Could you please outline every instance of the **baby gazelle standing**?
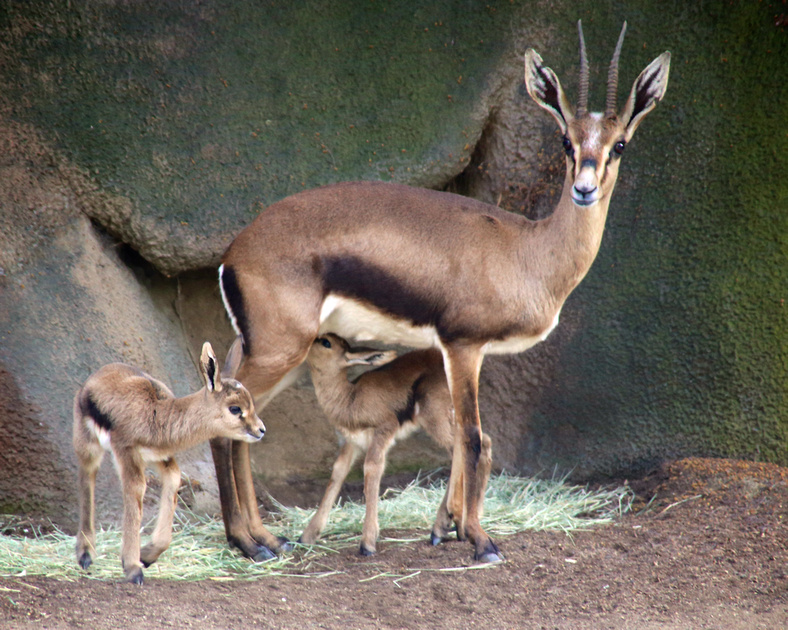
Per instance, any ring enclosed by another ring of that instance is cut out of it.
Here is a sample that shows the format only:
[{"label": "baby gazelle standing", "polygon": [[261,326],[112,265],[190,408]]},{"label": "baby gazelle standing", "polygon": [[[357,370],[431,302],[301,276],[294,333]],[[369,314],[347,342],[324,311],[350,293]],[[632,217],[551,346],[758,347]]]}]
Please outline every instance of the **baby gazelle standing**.
[{"label": "baby gazelle standing", "polygon": [[[452,453],[456,439],[453,407],[440,351],[433,349],[410,352],[395,359],[395,352],[367,349],[351,350],[346,341],[335,335],[327,334],[314,342],[306,359],[310,369],[318,400],[329,420],[345,439],[333,468],[331,479],[317,511],[301,536],[301,542],[312,544],[318,539],[349,470],[360,453],[366,451],[364,466],[364,489],[366,508],[360,551],[362,555],[374,554],[378,535],[377,501],[387,453],[397,439],[405,437],[422,427],[435,441]],[[434,545],[447,535],[453,520],[457,526],[458,537],[464,538],[465,515],[448,513],[447,498],[452,491],[462,492],[462,479],[451,479],[432,530],[431,539]],[[477,481],[480,495],[484,494],[491,467],[491,445],[489,437],[484,435],[482,439]],[[347,368],[354,365],[383,366],[363,374],[354,382],[348,381]]]},{"label": "baby gazelle standing", "polygon": [[[217,360],[209,343],[203,345],[199,367],[206,387],[193,394],[177,399],[166,385],[137,368],[119,363],[106,365],[90,376],[74,398],[73,442],[79,465],[80,526],[76,546],[77,561],[85,570],[91,565],[95,551],[94,502],[95,478],[105,450],[112,452],[122,485],[124,509],[121,558],[127,582],[143,584],[142,566],[151,565],[170,544],[173,518],[180,481],[180,471],[173,454],[218,436],[255,443],[264,435],[265,427],[255,412],[253,399],[247,390],[233,377],[242,357],[242,342],[239,336],[228,353],[224,371],[219,377]],[[146,487],[144,471],[147,463],[155,463],[160,471],[162,486],[158,520],[150,543],[140,551],[140,532],[143,498]]]}]

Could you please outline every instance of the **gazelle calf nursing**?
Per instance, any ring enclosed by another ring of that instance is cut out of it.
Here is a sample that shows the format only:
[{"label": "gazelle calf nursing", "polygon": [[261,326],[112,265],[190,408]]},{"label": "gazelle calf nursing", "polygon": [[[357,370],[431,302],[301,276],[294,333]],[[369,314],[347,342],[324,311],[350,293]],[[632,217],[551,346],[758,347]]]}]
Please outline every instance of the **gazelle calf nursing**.
[{"label": "gazelle calf nursing", "polygon": [[[386,462],[386,455],[397,439],[404,438],[421,427],[440,445],[452,453],[456,423],[441,353],[436,348],[410,352],[395,359],[395,352],[366,349],[351,349],[345,340],[332,334],[327,334],[314,341],[306,359],[319,402],[331,423],[343,436],[344,442],[333,468],[331,479],[319,507],[301,537],[301,542],[312,544],[318,539],[327,522],[329,514],[347,475],[359,454],[366,451],[364,466],[364,490],[366,509],[360,551],[362,555],[373,555],[379,531],[377,512],[379,489]],[[482,450],[477,470],[479,494],[484,495],[491,466],[491,443],[487,435],[482,437]],[[449,489],[440,507],[432,533],[432,540],[435,545],[448,533],[452,520],[447,508]],[[353,382],[348,381],[348,368],[354,365],[383,366],[366,372]]]},{"label": "gazelle calf nursing", "polygon": [[[206,387],[193,394],[177,399],[166,385],[135,367],[119,363],[106,365],[90,376],[74,398],[73,444],[79,465],[80,524],[76,544],[76,558],[81,567],[87,569],[92,563],[95,550],[94,503],[95,479],[105,450],[111,451],[122,483],[124,509],[121,558],[127,582],[143,584],[142,566],[151,565],[170,544],[173,518],[180,481],[180,471],[173,454],[219,436],[234,440],[256,443],[264,435],[265,427],[255,412],[252,396],[233,376],[242,357],[241,339],[237,338],[228,355],[224,370],[220,377],[216,358],[208,341],[202,347],[200,370]],[[140,532],[143,496],[146,488],[145,469],[146,463],[155,463],[160,471],[162,487],[158,520],[150,543],[140,551]]]},{"label": "gazelle calf nursing", "polygon": [[[294,381],[316,338],[330,331],[350,340],[376,339],[417,348],[437,347],[442,353],[458,429],[455,434],[448,513],[473,544],[476,559],[496,560],[499,551],[479,523],[480,494],[478,484],[482,436],[477,399],[479,373],[485,354],[522,352],[545,338],[556,324],[564,301],[586,274],[598,252],[623,150],[641,122],[663,96],[668,82],[670,53],[663,53],[639,74],[621,111],[616,106],[618,66],[623,30],[610,65],[605,112],[592,114],[588,109],[588,64],[580,29],[581,74],[577,109],[572,107],[555,74],[532,49],[525,53],[525,82],[529,95],[557,120],[566,154],[566,177],[561,197],[552,215],[538,222],[459,195],[379,182],[342,183],[302,192],[271,205],[237,236],[224,255],[219,272],[222,297],[235,329],[244,336],[246,356],[237,376],[262,405]],[[266,544],[253,490],[248,444],[214,439],[212,445],[228,539],[253,558]]]}]

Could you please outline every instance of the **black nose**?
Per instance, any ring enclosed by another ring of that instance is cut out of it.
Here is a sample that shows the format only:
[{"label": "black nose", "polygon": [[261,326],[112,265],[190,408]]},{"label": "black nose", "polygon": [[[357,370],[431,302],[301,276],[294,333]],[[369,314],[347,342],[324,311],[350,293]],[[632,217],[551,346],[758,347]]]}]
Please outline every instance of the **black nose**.
[{"label": "black nose", "polygon": [[597,186],[595,186],[591,188],[582,188],[575,186],[575,190],[579,193],[584,196],[584,197],[592,194],[597,190]]}]

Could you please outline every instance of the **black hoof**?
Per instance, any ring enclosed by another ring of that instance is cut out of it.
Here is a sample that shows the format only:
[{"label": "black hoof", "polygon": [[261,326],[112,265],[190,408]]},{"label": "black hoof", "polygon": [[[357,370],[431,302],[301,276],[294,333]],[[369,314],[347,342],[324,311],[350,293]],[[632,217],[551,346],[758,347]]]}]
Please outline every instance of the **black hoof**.
[{"label": "black hoof", "polygon": [[491,539],[481,553],[477,551],[474,555],[474,560],[481,563],[491,563],[502,562],[503,558],[496,544]]},{"label": "black hoof", "polygon": [[503,557],[499,554],[493,553],[486,553],[481,556],[474,558],[477,562],[486,564],[490,564],[504,561]]},{"label": "black hoof", "polygon": [[260,546],[257,553],[251,559],[256,562],[262,562],[270,560],[276,557],[276,554],[272,552],[269,548],[264,546]]},{"label": "black hoof", "polygon": [[443,540],[443,538],[442,537],[437,535],[433,532],[431,532],[430,537],[430,542],[432,546],[436,546],[440,544]]},{"label": "black hoof", "polygon": [[[286,552],[291,552],[294,548],[294,544],[284,537],[280,536],[279,535],[278,539],[280,546],[281,551]],[[300,544],[300,536],[298,541]]]},{"label": "black hoof", "polygon": [[359,550],[360,555],[362,556],[366,556],[367,557],[375,555],[376,551],[368,549],[365,545],[361,544]]},{"label": "black hoof", "polygon": [[143,585],[144,579],[142,570],[141,569],[132,573],[131,575],[127,576],[126,580],[128,583],[135,584],[141,586]]},{"label": "black hoof", "polygon": [[92,558],[89,553],[89,552],[85,551],[79,558],[78,562],[82,569],[87,570],[91,566],[92,562]]}]

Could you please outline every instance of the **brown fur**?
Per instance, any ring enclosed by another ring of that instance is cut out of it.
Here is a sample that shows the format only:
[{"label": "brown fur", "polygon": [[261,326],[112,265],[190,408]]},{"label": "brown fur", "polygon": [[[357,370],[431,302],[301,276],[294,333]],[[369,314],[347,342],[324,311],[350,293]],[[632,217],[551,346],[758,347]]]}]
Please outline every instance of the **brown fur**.
[{"label": "brown fur", "polygon": [[[219,376],[217,361],[209,343],[204,343],[199,367],[206,387],[193,394],[177,399],[166,385],[137,368],[119,363],[106,365],[89,377],[74,398],[73,444],[79,465],[80,524],[76,544],[77,561],[85,570],[91,565],[95,549],[94,502],[95,478],[106,448],[111,451],[122,483],[124,508],[121,558],[127,582],[143,583],[142,565],[149,566],[169,546],[180,478],[180,472],[173,454],[219,436],[250,442],[259,440],[264,435],[264,425],[255,412],[254,403],[250,393],[233,377],[242,356],[240,337],[229,352],[224,372]],[[158,519],[150,544],[140,550],[140,531],[143,498],[146,486],[144,472],[146,463],[155,463],[161,475],[162,489]]]},{"label": "brown fur", "polygon": [[[454,446],[456,424],[441,353],[434,349],[410,352],[395,359],[395,352],[363,349],[351,349],[345,340],[332,334],[327,334],[314,342],[306,360],[309,367],[318,400],[331,423],[345,439],[333,468],[331,479],[319,507],[301,537],[301,541],[308,544],[316,542],[325,526],[331,509],[350,469],[358,456],[365,451],[364,476],[366,511],[360,548],[362,555],[370,555],[375,552],[378,533],[377,505],[381,479],[385,468],[387,451],[393,446],[401,431],[420,427],[451,454]],[[487,435],[482,438],[478,489],[483,496],[491,466],[491,443]],[[447,508],[448,489],[432,530],[432,539],[436,544],[447,535],[452,519]],[[353,365],[384,365],[364,373],[354,382],[348,381],[348,368]]]},{"label": "brown fur", "polygon": [[[543,65],[540,56],[530,49],[526,54],[526,88],[537,103],[553,115],[565,135],[568,148],[564,191],[552,216],[537,222],[458,195],[378,182],[342,183],[299,193],[272,205],[239,234],[224,256],[220,276],[224,300],[237,328],[249,342],[248,355],[237,376],[263,405],[292,380],[317,335],[331,331],[350,339],[373,338],[419,347],[440,346],[444,359],[458,427],[453,459],[449,511],[462,525],[474,546],[476,559],[500,560],[497,548],[478,522],[477,449],[482,437],[477,401],[478,377],[484,355],[490,352],[518,352],[543,339],[555,324],[565,299],[586,274],[599,248],[620,161],[617,156],[643,118],[663,96],[667,83],[670,53],[664,53],[640,74],[620,115],[575,114],[553,71]],[[228,537],[231,541],[254,541],[256,529],[261,526],[252,490],[248,445],[212,442]],[[364,328],[332,316],[320,321],[325,298],[339,297],[385,317]],[[243,550],[253,556],[254,544]]]}]

